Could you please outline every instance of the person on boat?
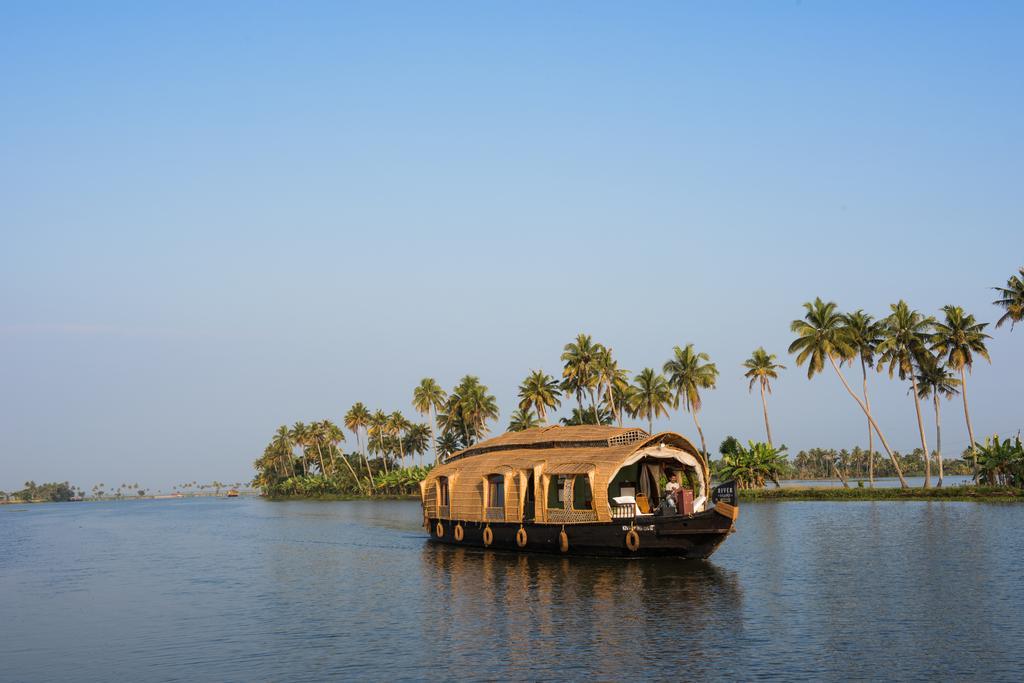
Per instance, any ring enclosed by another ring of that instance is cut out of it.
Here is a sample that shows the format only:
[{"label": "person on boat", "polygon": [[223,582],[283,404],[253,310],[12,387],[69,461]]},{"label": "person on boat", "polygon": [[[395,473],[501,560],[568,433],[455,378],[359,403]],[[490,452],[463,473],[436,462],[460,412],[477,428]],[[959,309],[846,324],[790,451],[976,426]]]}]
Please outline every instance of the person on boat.
[{"label": "person on boat", "polygon": [[679,489],[680,485],[678,481],[678,475],[672,471],[667,471],[668,479],[665,488],[665,497],[674,497],[675,491]]},{"label": "person on boat", "polygon": [[679,488],[678,478],[675,472],[670,470],[666,472],[668,480],[665,486],[664,493],[661,504],[659,507],[662,514],[676,514],[678,510],[675,493]]}]

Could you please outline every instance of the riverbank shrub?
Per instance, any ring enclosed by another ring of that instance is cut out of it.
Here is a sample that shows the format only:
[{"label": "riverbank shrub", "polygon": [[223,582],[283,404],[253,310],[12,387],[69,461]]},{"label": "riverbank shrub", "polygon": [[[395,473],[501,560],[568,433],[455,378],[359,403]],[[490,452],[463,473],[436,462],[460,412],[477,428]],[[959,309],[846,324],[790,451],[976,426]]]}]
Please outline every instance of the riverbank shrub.
[{"label": "riverbank shrub", "polygon": [[1024,489],[1004,486],[968,486],[933,488],[827,488],[819,487],[763,489],[740,490],[740,499],[744,502],[790,501],[829,501],[944,500],[990,502],[1024,502]]},{"label": "riverbank shrub", "polygon": [[331,497],[352,498],[367,497],[367,490],[371,491],[371,495],[394,496],[404,496],[419,495],[419,484],[431,470],[433,465],[394,469],[386,473],[377,473],[372,480],[354,481],[351,476],[326,476],[318,474],[302,474],[265,484],[263,490],[268,496],[280,498],[289,497]]},{"label": "riverbank shrub", "polygon": [[1008,438],[1003,440],[996,434],[985,439],[984,444],[976,444],[979,473],[979,480],[983,483],[998,486],[1024,486],[1024,446],[1019,435],[1012,440]]},{"label": "riverbank shrub", "polygon": [[722,461],[717,470],[717,475],[720,481],[736,480],[739,489],[763,488],[768,480],[779,486],[779,479],[785,474],[787,462],[785,454],[786,446],[775,448],[766,443],[750,441],[745,449],[738,441],[733,439],[728,445],[728,452],[724,453]]}]

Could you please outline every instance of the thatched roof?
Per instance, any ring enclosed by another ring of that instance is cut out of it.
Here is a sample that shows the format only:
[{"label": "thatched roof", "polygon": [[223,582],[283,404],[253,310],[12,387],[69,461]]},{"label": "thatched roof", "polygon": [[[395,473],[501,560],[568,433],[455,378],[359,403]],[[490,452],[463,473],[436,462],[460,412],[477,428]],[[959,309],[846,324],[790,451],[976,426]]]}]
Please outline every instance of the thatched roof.
[{"label": "thatched roof", "polygon": [[632,443],[649,436],[645,430],[637,428],[627,428],[598,425],[566,426],[555,425],[534,428],[517,432],[509,432],[473,445],[466,449],[452,454],[445,462],[450,462],[470,456],[497,451],[519,450],[523,449],[574,448],[586,447],[595,448],[604,448]]},{"label": "thatched roof", "polygon": [[539,501],[546,492],[549,478],[554,475],[587,475],[590,479],[595,515],[602,521],[609,517],[607,491],[609,483],[623,465],[644,456],[667,460],[687,461],[700,468],[703,481],[708,482],[707,463],[690,441],[678,434],[666,432],[651,436],[643,429],[586,425],[582,426],[550,426],[503,434],[453,454],[441,465],[433,469],[423,484],[424,506],[436,513],[439,477],[448,477],[452,517],[469,521],[483,521],[486,516],[486,478],[491,475],[504,475],[506,498],[506,520],[520,519],[529,475],[534,475]]}]

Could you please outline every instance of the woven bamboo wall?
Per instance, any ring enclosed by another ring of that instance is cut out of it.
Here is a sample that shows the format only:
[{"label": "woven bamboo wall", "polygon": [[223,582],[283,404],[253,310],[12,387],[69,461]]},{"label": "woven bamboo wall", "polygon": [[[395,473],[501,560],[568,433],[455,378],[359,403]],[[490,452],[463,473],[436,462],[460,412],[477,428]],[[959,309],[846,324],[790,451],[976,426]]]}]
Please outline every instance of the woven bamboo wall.
[{"label": "woven bamboo wall", "polygon": [[[432,516],[436,516],[435,492],[437,477],[449,476],[450,517],[456,520],[486,522],[485,499],[486,476],[496,474],[504,475],[505,521],[520,521],[520,486],[518,472],[543,472],[541,480],[536,479],[538,508],[537,521],[544,521],[541,501],[546,501],[542,489],[552,474],[585,473],[591,476],[594,507],[599,521],[609,521],[608,488],[611,479],[622,463],[635,453],[649,447],[664,444],[666,456],[676,449],[688,452],[704,462],[697,449],[685,437],[669,432],[634,440],[633,430],[613,427],[587,426],[583,427],[550,427],[503,435],[476,445],[464,453],[474,450],[482,452],[455,459],[432,470],[424,484],[423,497],[424,509]],[[581,441],[588,445],[573,446]],[[592,445],[603,440],[604,445]],[[496,444],[502,448],[490,450]]]}]

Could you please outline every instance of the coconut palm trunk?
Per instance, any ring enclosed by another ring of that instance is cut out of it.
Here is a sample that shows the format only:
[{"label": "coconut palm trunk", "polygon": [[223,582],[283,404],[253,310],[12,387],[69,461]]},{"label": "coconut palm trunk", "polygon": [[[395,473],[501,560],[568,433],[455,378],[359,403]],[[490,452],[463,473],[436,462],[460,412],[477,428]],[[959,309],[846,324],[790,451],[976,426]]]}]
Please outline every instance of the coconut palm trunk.
[{"label": "coconut palm trunk", "polygon": [[938,474],[937,487],[941,488],[943,485],[943,465],[941,449],[941,430],[940,407],[938,391],[936,389],[933,393],[933,399],[935,415],[936,431],[936,458],[938,469]]},{"label": "coconut palm trunk", "polygon": [[889,456],[893,464],[902,488],[908,488],[908,485],[897,460],[894,454],[880,430],[870,411],[851,388],[848,383],[837,364],[832,354],[827,354],[831,364],[834,370],[849,394],[857,403],[861,408],[876,433],[879,437],[884,449]]},{"label": "coconut palm trunk", "polygon": [[911,374],[912,387],[919,430],[919,434],[923,451],[925,463],[925,469],[924,488],[930,488],[931,459],[926,440],[920,408],[920,401],[918,395],[918,388],[916,376],[912,369]]},{"label": "coconut palm trunk", "polygon": [[[874,488],[874,462],[873,439],[874,434],[872,429],[870,420],[868,420],[868,475],[870,488]],[[870,411],[870,403],[868,395],[866,366],[865,359],[861,357],[862,372],[863,380],[863,389],[864,403],[869,413]]]},{"label": "coconut palm trunk", "polygon": [[698,418],[696,410],[691,410],[692,415],[700,438],[701,444],[701,450],[706,458],[708,454],[704,435],[700,424]]},{"label": "coconut palm trunk", "polygon": [[842,462],[834,465],[833,469],[835,473],[840,480],[844,488],[849,488],[849,485],[843,471]]},{"label": "coconut palm trunk", "polygon": [[[343,453],[341,453],[341,458],[345,463],[353,477],[354,482],[357,488],[358,489],[362,488],[360,484],[358,476],[356,472],[352,466],[348,458],[345,457]],[[332,458],[332,469],[334,466]]]},{"label": "coconut palm trunk", "polygon": [[314,438],[313,440],[317,450],[321,469],[321,474],[325,474],[324,461],[321,448],[320,447],[319,438]]},{"label": "coconut palm trunk", "polygon": [[771,432],[768,416],[764,382],[762,382],[760,387],[764,418],[768,443],[769,447],[773,447]]},{"label": "coconut palm trunk", "polygon": [[977,452],[971,419],[969,414],[966,384],[965,368],[962,365],[960,369],[961,379],[961,393],[963,401],[965,417],[970,441],[973,472],[973,479],[976,484],[978,480],[979,470],[977,460]]},{"label": "coconut palm trunk", "polygon": [[440,463],[436,437],[436,410],[432,407],[430,411],[431,422],[430,426],[431,432],[431,437],[435,459],[435,465],[441,464]]},{"label": "coconut palm trunk", "polygon": [[382,430],[379,434],[378,438],[381,456],[381,458],[383,463],[384,473],[386,477],[389,473],[389,470],[387,461],[388,459],[388,455],[385,449],[384,438]]},{"label": "coconut palm trunk", "polygon": [[[367,489],[368,495],[373,496],[372,477],[372,472],[368,461],[366,445],[361,440],[359,434],[359,427],[357,426],[355,431],[357,440],[357,445],[362,455],[367,474]],[[369,438],[369,434],[367,429],[366,441],[368,444]]]},{"label": "coconut palm trunk", "polygon": [[612,383],[608,382],[605,386],[605,398],[608,402],[611,411],[611,415],[617,419],[619,428],[622,426],[621,417],[617,412],[613,394]]},{"label": "coconut palm trunk", "polygon": [[593,388],[589,388],[589,393],[591,398],[592,404],[595,420],[594,424],[598,425],[601,424],[595,394]]}]

